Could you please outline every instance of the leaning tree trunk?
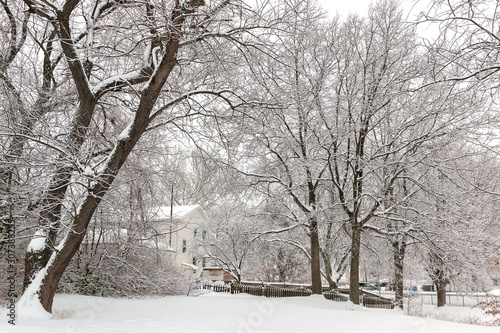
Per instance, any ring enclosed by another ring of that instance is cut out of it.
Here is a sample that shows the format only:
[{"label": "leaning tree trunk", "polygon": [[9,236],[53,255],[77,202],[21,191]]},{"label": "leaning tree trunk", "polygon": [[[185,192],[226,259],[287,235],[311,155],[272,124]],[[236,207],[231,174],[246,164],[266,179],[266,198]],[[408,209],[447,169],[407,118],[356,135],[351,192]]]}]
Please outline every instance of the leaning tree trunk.
[{"label": "leaning tree trunk", "polygon": [[[37,273],[45,267],[49,261],[55,245],[60,223],[62,203],[71,177],[72,168],[59,168],[54,176],[49,189],[45,197],[39,204],[42,208],[40,214],[40,219],[38,229],[26,252],[25,261],[25,265],[23,289],[26,289]],[[37,238],[44,238],[44,242],[43,246],[31,246],[36,243]]]},{"label": "leaning tree trunk", "polygon": [[[68,265],[80,246],[85,237],[88,226],[94,213],[102,199],[111,186],[118,172],[125,162],[127,157],[147,127],[150,108],[143,109],[139,106],[128,136],[119,139],[115,146],[112,155],[109,156],[106,167],[102,173],[96,177],[94,187],[89,190],[89,194],[79,208],[79,212],[73,219],[71,226],[62,242],[59,246],[59,250],[52,253],[51,257],[46,267],[46,273],[40,284],[39,290],[27,290],[28,293],[37,293],[41,304],[46,311],[51,312],[54,294],[61,278]],[[142,97],[146,100],[156,100],[157,94],[149,95],[147,93]],[[144,105],[153,105],[148,102]]]},{"label": "leaning tree trunk", "polygon": [[[37,299],[46,311],[51,312],[55,292],[62,275],[80,246],[85,236],[88,225],[96,209],[113,182],[118,172],[125,162],[128,156],[148,126],[150,119],[150,115],[160,92],[176,63],[176,58],[179,45],[179,34],[172,34],[165,48],[165,53],[162,58],[148,84],[141,94],[140,102],[131,123],[119,137],[112,152],[106,162],[103,171],[94,178],[92,186],[88,188],[88,195],[78,209],[78,213],[74,218],[66,235],[57,248],[57,251],[53,251],[54,243],[49,247],[51,251],[50,258],[47,259],[45,255],[31,256],[29,265],[32,272],[31,282],[18,303],[28,305]],[[174,31],[180,31],[186,16],[179,4],[173,9],[173,19]],[[50,224],[59,224],[59,220],[50,220]],[[89,116],[94,112],[87,112],[85,116]],[[62,201],[61,196],[55,196],[58,200]],[[67,17],[62,17],[67,25]],[[87,87],[79,87],[83,90],[87,90]],[[67,36],[69,41],[71,36]],[[84,133],[80,133],[82,138]]]},{"label": "leaning tree trunk", "polygon": [[[131,126],[125,130],[128,135],[124,135],[118,140],[112,153],[106,163],[106,167],[101,174],[96,176],[93,188],[89,188],[89,193],[79,208],[78,213],[73,219],[71,226],[62,242],[58,247],[58,251],[54,251],[43,268],[40,267],[40,263],[36,262],[37,257],[32,257],[39,270],[32,280],[42,279],[39,285],[31,284],[27,289],[22,297],[37,297],[45,310],[51,313],[54,294],[62,275],[80,246],[85,236],[88,225],[97,207],[115,179],[116,175],[137,142],[146,129],[149,122],[149,115],[161,88],[175,64],[174,60],[178,42],[171,48],[175,49],[165,54],[162,71],[158,70],[153,81],[155,83],[142,95],[141,102],[138,108]],[[21,299],[20,303],[26,300]],[[40,274],[45,275],[40,278]]]},{"label": "leaning tree trunk", "polygon": [[331,264],[331,261],[326,251],[321,248],[320,247],[321,258],[322,256],[325,272],[325,277],[329,285],[329,290],[334,290],[338,289],[338,286],[336,281],[334,281],[333,276],[332,278],[333,272]]},{"label": "leaning tree trunk", "polygon": [[[67,154],[77,155],[85,140],[89,126],[93,117],[97,100],[92,93],[82,66],[78,58],[71,34],[70,23],[70,14],[79,2],[71,2],[61,10],[57,10],[53,22],[63,52],[67,60],[68,66],[77,90],[79,105],[74,117],[72,126],[66,141],[67,152],[60,155],[57,162],[61,166],[56,169],[52,178],[47,192],[38,204],[41,208],[38,228],[35,237],[43,238],[44,242],[33,240],[28,247],[26,254],[24,284],[25,289],[34,279],[36,275],[47,265],[54,250],[57,234],[59,230],[61,207],[75,167],[72,163],[68,163]],[[43,16],[36,4],[26,0],[30,10]]]}]

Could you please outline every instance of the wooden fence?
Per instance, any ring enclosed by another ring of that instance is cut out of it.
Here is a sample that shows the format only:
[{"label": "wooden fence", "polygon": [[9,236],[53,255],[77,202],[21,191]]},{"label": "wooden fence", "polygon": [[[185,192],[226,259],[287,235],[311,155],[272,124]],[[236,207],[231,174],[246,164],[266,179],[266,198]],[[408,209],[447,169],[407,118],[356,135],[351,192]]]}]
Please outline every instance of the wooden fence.
[{"label": "wooden fence", "polygon": [[309,296],[313,293],[310,289],[304,288],[287,288],[275,287],[267,284],[259,286],[255,286],[247,285],[236,283],[232,283],[230,288],[231,294],[245,293],[256,296],[261,296],[273,298],[290,297],[294,297]]},{"label": "wooden fence", "polygon": [[[394,309],[394,303],[392,299],[383,297],[378,295],[367,292],[363,290],[360,290],[360,304],[366,307],[371,308]],[[324,297],[330,300],[341,302],[346,302],[349,298],[349,289],[340,289],[338,290],[333,290],[323,293]]]},{"label": "wooden fence", "polygon": [[[267,284],[246,284],[233,282],[233,283],[224,285],[218,284],[202,284],[200,288],[217,292],[224,292],[234,294],[244,293],[256,296],[273,298],[292,297],[301,297],[310,296],[312,293],[311,289],[302,287],[296,288],[291,288],[277,287]],[[360,290],[360,304],[369,308],[378,308],[393,309],[394,305],[393,300]],[[323,293],[323,295],[326,299],[339,302],[348,302],[348,291],[339,289],[340,290],[330,290]]]},{"label": "wooden fence", "polygon": [[268,284],[252,285],[237,283],[233,283],[225,285],[212,284],[208,283],[202,284],[200,288],[217,292],[225,292],[233,294],[246,293],[255,296],[261,296],[273,298],[290,297],[294,297],[309,296],[313,293],[310,289],[301,287],[297,288],[290,288],[278,287],[272,286]]},{"label": "wooden fence", "polygon": [[343,294],[338,291],[334,290],[330,290],[325,292],[324,291],[323,295],[326,299],[339,302],[347,302],[349,297]]},{"label": "wooden fence", "polygon": [[210,290],[216,292],[228,292],[228,294],[231,290],[230,287],[231,289],[230,285],[226,284],[222,285],[223,284],[215,284],[203,283],[200,289]]},{"label": "wooden fence", "polygon": [[392,299],[389,299],[382,297],[374,295],[369,295],[365,294],[360,296],[360,304],[368,308],[377,308],[390,309],[394,309],[394,303]]}]

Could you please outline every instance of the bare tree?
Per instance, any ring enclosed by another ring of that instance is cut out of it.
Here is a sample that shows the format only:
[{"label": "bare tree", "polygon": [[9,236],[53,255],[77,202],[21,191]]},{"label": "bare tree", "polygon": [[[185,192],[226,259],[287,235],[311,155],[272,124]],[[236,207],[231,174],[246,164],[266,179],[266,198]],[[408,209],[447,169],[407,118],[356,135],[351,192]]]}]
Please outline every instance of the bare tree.
[{"label": "bare tree", "polygon": [[241,142],[249,156],[238,158],[249,159],[254,167],[234,164],[242,173],[253,178],[256,186],[262,185],[262,191],[272,196],[275,191],[284,193],[286,198],[284,202],[289,211],[290,218],[305,227],[310,241],[309,248],[310,254],[312,293],[321,293],[320,225],[321,179],[326,168],[320,157],[322,153],[318,144],[318,108],[331,61],[327,49],[333,35],[327,36],[324,27],[317,23],[321,16],[313,1],[295,1],[285,5],[296,13],[291,22],[283,23],[281,31],[276,32],[277,41],[271,55],[256,55],[252,60],[251,76],[253,89],[270,108],[263,107],[250,110],[241,117],[245,141],[235,140],[234,143]]},{"label": "bare tree", "polygon": [[[350,270],[350,300],[359,305],[359,262],[363,228],[369,221],[382,212],[394,210],[396,205],[392,204],[384,208],[383,203],[388,197],[397,180],[402,176],[405,168],[405,153],[410,151],[408,143],[414,148],[418,146],[419,137],[411,139],[405,136],[411,125],[398,115],[411,104],[409,90],[412,81],[418,78],[418,61],[414,50],[415,40],[411,27],[403,21],[401,13],[394,2],[382,1],[373,6],[367,19],[354,16],[349,17],[341,29],[336,46],[342,50],[336,54],[336,69],[329,107],[322,110],[321,116],[324,126],[328,131],[328,139],[323,144],[327,157],[329,179],[335,192],[335,203],[346,217],[349,233],[351,237]],[[399,138],[404,138],[404,142],[398,142]]]},{"label": "bare tree", "polygon": [[255,246],[260,237],[258,230],[260,226],[255,217],[247,216],[242,210],[238,215],[233,210],[229,211],[227,209],[219,208],[217,213],[211,217],[211,221],[207,227],[206,234],[195,247],[199,246],[200,250],[198,254],[208,261],[223,269],[223,271],[231,275],[237,283],[242,281],[242,273],[252,254]]}]

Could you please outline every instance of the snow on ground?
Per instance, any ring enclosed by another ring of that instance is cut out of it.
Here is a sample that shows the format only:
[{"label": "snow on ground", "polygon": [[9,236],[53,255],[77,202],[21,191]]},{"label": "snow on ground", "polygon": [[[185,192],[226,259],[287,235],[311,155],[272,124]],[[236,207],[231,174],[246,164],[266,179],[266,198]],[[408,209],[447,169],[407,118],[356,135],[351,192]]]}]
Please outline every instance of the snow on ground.
[{"label": "snow on ground", "polygon": [[[6,315],[2,312],[0,324],[0,333],[18,332],[41,333],[76,332],[91,333],[124,332],[146,332],[150,333],[165,332],[215,332],[219,333],[230,332],[240,333],[263,332],[310,332],[314,333],[329,332],[356,332],[385,333],[389,332],[408,333],[426,332],[439,333],[476,333],[499,332],[499,327],[476,326],[424,318],[407,316],[395,310],[359,308],[351,304],[330,301],[318,296],[272,299],[241,294],[237,295],[209,293],[198,297],[174,296],[152,299],[111,299],[95,297],[71,295],[55,295],[54,308],[58,317],[71,316],[67,319],[39,319],[17,318],[15,326],[8,324]],[[455,307],[446,307],[443,311],[452,312]]]}]

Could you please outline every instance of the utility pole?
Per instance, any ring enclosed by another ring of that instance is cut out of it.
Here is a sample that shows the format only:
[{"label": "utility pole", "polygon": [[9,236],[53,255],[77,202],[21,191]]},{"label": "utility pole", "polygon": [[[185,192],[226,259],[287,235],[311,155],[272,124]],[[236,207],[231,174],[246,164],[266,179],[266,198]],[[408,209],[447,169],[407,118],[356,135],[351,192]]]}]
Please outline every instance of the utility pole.
[{"label": "utility pole", "polygon": [[173,216],[173,202],[174,204],[173,195],[174,187],[174,183],[172,180],[171,184],[170,203],[170,217],[169,236],[169,247],[173,246],[172,245],[172,234]]}]

